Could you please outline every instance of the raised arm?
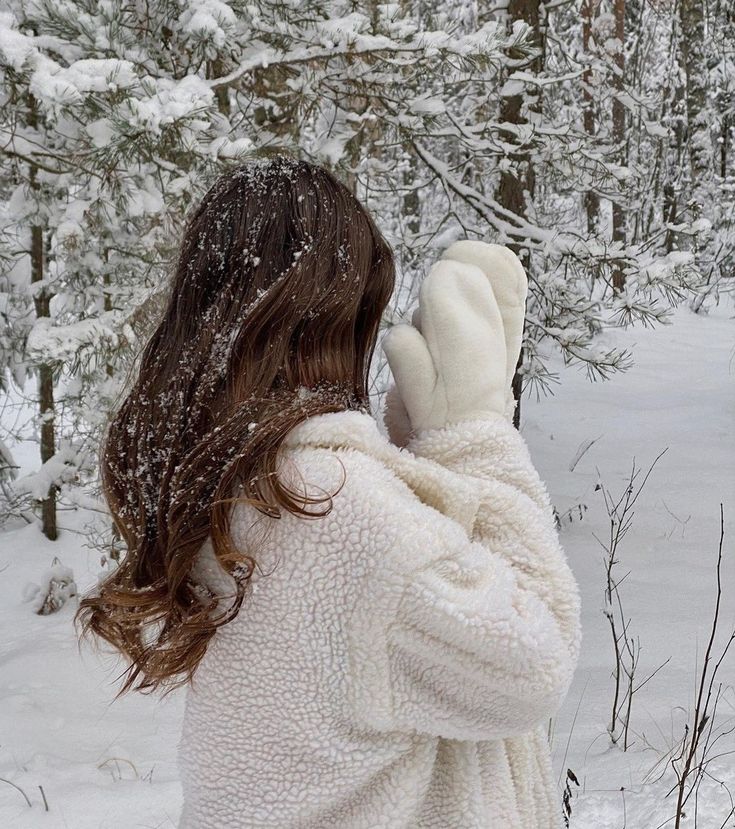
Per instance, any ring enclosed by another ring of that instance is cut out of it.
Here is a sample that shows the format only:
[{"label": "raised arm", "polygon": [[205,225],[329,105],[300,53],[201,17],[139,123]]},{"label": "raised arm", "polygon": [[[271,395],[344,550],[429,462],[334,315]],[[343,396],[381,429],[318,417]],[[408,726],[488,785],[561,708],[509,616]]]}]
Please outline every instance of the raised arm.
[{"label": "raised arm", "polygon": [[[522,266],[509,251],[475,243],[458,243],[433,267],[420,289],[420,308],[414,316],[415,327],[401,324],[390,331],[383,344],[412,427],[405,449],[440,464],[474,488],[480,502],[465,553],[459,546],[451,565],[438,559],[410,579],[385,643],[391,655],[394,687],[402,689],[395,706],[413,712],[393,721],[438,732],[444,703],[444,735],[473,740],[520,733],[554,713],[566,693],[578,656],[580,641],[578,589],[560,546],[546,489],[533,466],[525,441],[510,423],[509,388],[520,348],[526,284]],[[452,648],[463,657],[449,666],[445,658]],[[432,712],[436,718],[421,721],[419,710]],[[447,700],[455,700],[448,714]],[[464,262],[452,261],[450,252]]]},{"label": "raised arm", "polygon": [[410,440],[407,448],[416,455],[429,458],[473,482],[480,496],[480,503],[472,533],[473,539],[502,552],[505,559],[514,567],[519,584],[536,593],[556,619],[570,659],[576,663],[581,643],[579,591],[560,542],[547,489],[537,472],[524,439],[505,416],[465,422],[441,429],[424,431]]},{"label": "raised arm", "polygon": [[[421,502],[401,481],[371,489],[366,458],[349,454],[343,458],[349,475],[362,482],[362,493],[347,489],[335,499],[335,515],[351,515],[348,498],[360,501],[373,528],[365,537],[380,540],[383,548],[374,552],[375,562],[349,620],[350,664],[348,683],[353,714],[364,726],[379,730],[417,731],[454,739],[489,740],[525,733],[554,714],[564,698],[576,664],[575,582],[559,555],[555,532],[550,533],[540,516],[538,506],[520,490],[500,482],[498,502],[483,501],[475,522],[481,534],[472,539],[458,522]],[[527,574],[554,571],[550,585]],[[487,522],[498,524],[498,532],[480,538]],[[554,598],[566,588],[567,597],[559,608]],[[354,526],[345,526],[345,534],[354,533]]]}]

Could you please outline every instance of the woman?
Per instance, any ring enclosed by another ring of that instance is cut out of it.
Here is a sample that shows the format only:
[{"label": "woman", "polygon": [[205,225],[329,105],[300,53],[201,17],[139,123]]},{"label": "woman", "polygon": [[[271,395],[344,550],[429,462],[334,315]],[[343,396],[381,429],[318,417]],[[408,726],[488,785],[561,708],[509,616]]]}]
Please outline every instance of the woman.
[{"label": "woman", "polygon": [[546,729],[567,692],[579,651],[579,596],[555,530],[548,494],[511,419],[514,403],[509,387],[520,349],[527,284],[522,267],[510,250],[475,242],[458,241],[432,266],[421,287],[413,323],[391,327],[383,342],[393,375],[385,436],[369,412],[368,375],[382,314],[395,284],[391,251],[362,205],[328,171],[279,155],[235,169],[219,178],[189,219],[164,316],[142,354],[137,380],[109,426],[101,461],[105,495],[129,551],[118,569],[79,608],[86,627],[121,649],[130,662],[123,691],[187,685],[185,718],[178,748],[184,795],[180,829],[546,829],[561,825],[561,809],[551,769]]}]

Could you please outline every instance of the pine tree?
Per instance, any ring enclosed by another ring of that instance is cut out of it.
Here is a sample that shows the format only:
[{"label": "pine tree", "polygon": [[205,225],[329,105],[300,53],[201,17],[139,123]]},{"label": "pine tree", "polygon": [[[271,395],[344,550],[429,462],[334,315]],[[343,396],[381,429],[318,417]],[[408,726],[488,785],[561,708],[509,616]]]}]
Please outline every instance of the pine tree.
[{"label": "pine tree", "polygon": [[[523,357],[515,388],[546,390],[556,378],[548,369],[549,346],[561,350],[567,363],[583,364],[594,379],[629,366],[628,352],[598,346],[597,336],[606,326],[665,321],[671,307],[695,291],[701,298],[710,290],[695,217],[687,204],[692,181],[677,179],[678,162],[687,152],[685,99],[677,50],[679,33],[657,6],[635,0],[579,0],[577,5],[514,0],[501,13],[465,0],[440,3],[357,4],[343,0],[264,2],[165,0],[144,6],[94,0],[13,0],[0,18],[1,130],[0,215],[0,295],[3,303],[2,382],[23,387],[34,378],[42,467],[12,487],[41,503],[45,532],[53,537],[53,498],[76,502],[79,488],[98,496],[95,454],[108,417],[134,371],[136,355],[160,310],[183,219],[219,171],[250,156],[286,149],[334,170],[370,209],[397,251],[399,287],[385,321],[386,326],[410,307],[427,266],[450,241],[462,236],[510,245],[525,259],[531,283]],[[717,128],[732,133],[731,54],[723,40],[720,63],[705,77],[719,86]],[[641,32],[659,32],[648,49],[636,48]],[[385,365],[375,365],[376,395],[385,387]],[[732,180],[731,146],[725,141],[722,164]]]}]

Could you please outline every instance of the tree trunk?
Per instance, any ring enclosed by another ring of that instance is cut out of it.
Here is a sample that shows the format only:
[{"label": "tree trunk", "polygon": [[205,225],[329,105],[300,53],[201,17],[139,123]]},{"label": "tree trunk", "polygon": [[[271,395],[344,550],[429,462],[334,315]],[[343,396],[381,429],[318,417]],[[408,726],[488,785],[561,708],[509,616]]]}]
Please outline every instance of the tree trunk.
[{"label": "tree trunk", "polygon": [[[359,178],[358,170],[361,160],[374,154],[382,132],[382,126],[376,117],[370,121],[361,120],[373,103],[368,89],[368,94],[355,93],[346,97],[344,101],[344,111],[361,116],[360,128],[345,144],[342,159],[342,177],[346,186],[369,207],[367,200],[368,193],[358,193]],[[377,0],[367,0],[360,8],[370,18],[373,34],[377,34],[379,17]],[[352,63],[353,57],[348,52],[343,59],[347,63]],[[365,62],[371,64],[377,60],[373,57]]]},{"label": "tree trunk", "polygon": [[[294,150],[299,144],[298,138],[300,133],[299,98],[288,86],[287,81],[295,75],[294,68],[276,64],[263,68],[259,67],[253,70],[252,90],[261,99],[261,103],[255,108],[253,119],[255,124],[271,134],[274,140],[271,144],[276,150],[281,149]],[[229,111],[229,100],[226,104],[223,96],[218,96],[218,105],[223,112]]]},{"label": "tree trunk", "polygon": [[[229,118],[231,114],[230,93],[228,85],[215,87],[215,96],[217,100],[217,109],[224,115]],[[206,72],[207,78],[212,79],[221,77],[227,74],[228,70],[224,60],[219,57],[211,61],[208,61]]]},{"label": "tree trunk", "polygon": [[[733,134],[733,112],[735,108],[735,93],[731,90],[720,95],[720,110],[721,124],[720,147],[720,177],[724,183],[728,176],[728,164]],[[735,7],[730,3],[724,3],[720,10],[720,3],[714,17],[716,26],[720,29],[725,43],[735,44]]]},{"label": "tree trunk", "polygon": [[[615,25],[615,38],[620,43],[615,55],[614,95],[612,109],[613,131],[613,142],[620,165],[625,164],[625,108],[619,97],[624,88],[625,55],[624,51],[625,41],[625,6],[626,0],[614,0],[613,6]],[[626,213],[623,204],[619,201],[613,201],[612,208],[612,242],[619,242],[624,245],[626,241]],[[619,295],[625,288],[625,276],[620,259],[613,262],[612,280],[614,293]]]},{"label": "tree trunk", "polygon": [[686,78],[686,100],[688,131],[688,147],[692,186],[691,190],[695,216],[709,213],[713,198],[714,149],[710,132],[710,121],[707,104],[708,86],[708,71],[705,48],[706,36],[705,9],[701,0],[680,0],[679,9],[681,28],[681,48]]},{"label": "tree trunk", "polygon": [[[663,192],[664,201],[663,204],[663,219],[666,224],[675,224],[677,217],[677,205],[675,189],[672,183],[668,182],[664,185]],[[667,229],[665,239],[665,249],[668,254],[673,250],[675,239],[675,234],[669,229]]]},{"label": "tree trunk", "polygon": [[[413,242],[421,230],[421,219],[420,200],[417,188],[417,160],[415,154],[409,154],[407,165],[402,174],[403,193],[401,198],[402,206],[402,216],[405,230]],[[406,257],[403,263],[403,269],[404,273],[415,270],[421,258],[420,253],[413,244],[407,246],[404,239],[404,248]]]},{"label": "tree trunk", "polygon": [[724,182],[727,176],[728,156],[732,126],[730,113],[725,113],[722,117],[720,159],[720,176]]},{"label": "tree trunk", "polygon": [[[535,188],[535,177],[528,147],[518,145],[511,157],[515,164],[513,170],[502,170],[496,196],[497,201],[505,208],[522,217],[526,217],[526,198],[533,200]],[[509,0],[506,18],[509,25],[516,20],[523,20],[530,26],[534,34],[534,44],[542,53],[525,68],[527,72],[537,74],[542,70],[544,62],[544,41],[541,31],[541,0]],[[520,124],[527,123],[522,111],[524,98],[523,94],[503,96],[500,107],[500,121],[512,124]],[[517,429],[520,425],[521,405],[521,376],[517,370],[522,365],[523,352],[522,350],[512,384],[514,396],[517,401],[513,422]],[[521,251],[518,244],[509,245],[521,258],[526,269],[530,273],[531,261],[527,251]],[[539,113],[541,109],[541,91],[535,93],[538,97],[528,103],[529,108]],[[501,132],[502,140],[514,145],[518,138],[512,132]]]},{"label": "tree trunk", "polygon": [[[679,81],[679,73],[674,70],[678,67],[677,27],[676,16],[671,16],[670,53],[667,59],[668,71],[662,94],[661,106],[657,116],[659,123],[672,122],[672,136],[661,140],[659,146],[659,172],[652,210],[655,210],[655,204],[660,200],[662,204],[662,215],[664,224],[676,222],[678,208],[675,183],[676,173],[680,166],[681,148],[683,141],[681,134],[681,120],[678,116],[678,102],[684,99],[683,88]],[[670,253],[678,243],[677,234],[667,227],[664,242],[666,253]],[[663,183],[659,189],[658,182]]]},{"label": "tree trunk", "polygon": [[[55,416],[53,374],[53,366],[43,362],[37,367],[38,375],[39,407],[41,419],[41,459],[44,464],[55,454]],[[44,230],[42,225],[32,225],[31,230],[31,247],[30,252],[31,284],[44,280]],[[42,530],[49,540],[56,540],[58,536],[56,508],[56,484],[49,486],[48,496],[41,501],[42,519]],[[38,319],[50,316],[50,295],[47,289],[43,288],[34,295],[35,314]],[[36,129],[38,122],[37,111],[35,98],[29,94],[29,126]],[[37,168],[31,162],[29,174],[31,190],[38,191]]]},{"label": "tree trunk", "polygon": [[[591,90],[592,76],[592,70],[588,65],[583,74],[583,123],[586,134],[592,137],[595,133],[595,123],[594,102]],[[599,10],[599,0],[582,0],[582,25],[583,47],[585,55],[589,55],[592,24]],[[600,200],[598,194],[593,191],[586,191],[584,199],[588,233],[595,233],[599,219]]]}]

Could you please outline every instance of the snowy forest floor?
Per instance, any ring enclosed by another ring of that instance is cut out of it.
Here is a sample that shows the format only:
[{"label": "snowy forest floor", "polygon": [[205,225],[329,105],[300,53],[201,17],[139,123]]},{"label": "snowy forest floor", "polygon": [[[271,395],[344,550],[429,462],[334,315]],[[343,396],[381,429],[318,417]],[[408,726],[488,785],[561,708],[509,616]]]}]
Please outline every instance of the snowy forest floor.
[{"label": "snowy forest floor", "polygon": [[[732,302],[725,301],[706,316],[678,308],[671,326],[608,331],[606,341],[631,348],[636,365],[607,382],[590,384],[583,370],[562,367],[560,356],[550,362],[562,377],[553,397],[524,399],[522,431],[558,511],[564,518],[561,538],[582,590],[584,635],[581,661],[565,705],[553,725],[553,754],[561,789],[568,768],[580,780],[572,801],[572,829],[653,829],[674,824],[675,796],[664,797],[675,781],[664,757],[680,737],[693,704],[697,671],[709,633],[716,589],[715,573],[722,501],[725,517],[721,643],[735,625],[735,431],[735,344]],[[121,664],[102,660],[86,647],[80,654],[71,622],[75,600],[51,616],[36,616],[22,597],[25,583],[38,581],[55,556],[72,569],[81,592],[93,584],[100,568],[98,555],[79,533],[91,516],[82,510],[60,513],[61,539],[51,544],[33,525],[6,529],[0,539],[0,826],[15,829],[43,827],[82,829],[133,829],[176,826],[181,796],[174,757],[184,696],[178,692],[165,699],[139,695],[112,701]],[[632,636],[640,638],[639,682],[668,659],[664,667],[634,696],[629,750],[611,745],[607,730],[613,691],[613,647],[603,608],[605,578],[603,551],[595,536],[604,541],[610,527],[599,481],[618,497],[626,487],[634,458],[642,476],[664,448],[637,503],[633,523],[620,548],[619,577],[629,572],[620,589]],[[698,829],[720,829],[732,804],[726,787],[735,793],[735,754],[725,754],[711,765],[698,801]],[[724,684],[716,730],[735,726],[735,652],[721,670]],[[12,447],[25,472],[35,467],[36,445]],[[716,743],[714,754],[735,750],[735,734]],[[578,448],[590,439],[595,441],[570,472]],[[692,807],[683,826],[695,826]]]}]

